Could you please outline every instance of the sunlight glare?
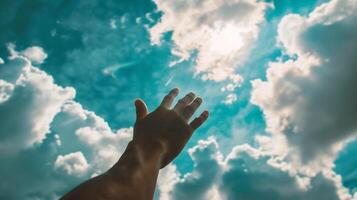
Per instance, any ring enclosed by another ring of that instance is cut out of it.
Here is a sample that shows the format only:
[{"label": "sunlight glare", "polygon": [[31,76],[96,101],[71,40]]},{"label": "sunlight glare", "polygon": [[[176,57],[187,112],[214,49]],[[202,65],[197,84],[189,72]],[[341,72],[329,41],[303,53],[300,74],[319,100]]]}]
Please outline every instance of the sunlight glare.
[{"label": "sunlight glare", "polygon": [[243,46],[242,32],[240,28],[236,26],[231,25],[227,25],[222,28],[222,29],[218,30],[214,30],[214,32],[210,35],[212,36],[210,40],[210,51],[222,55],[226,55],[238,50]]}]

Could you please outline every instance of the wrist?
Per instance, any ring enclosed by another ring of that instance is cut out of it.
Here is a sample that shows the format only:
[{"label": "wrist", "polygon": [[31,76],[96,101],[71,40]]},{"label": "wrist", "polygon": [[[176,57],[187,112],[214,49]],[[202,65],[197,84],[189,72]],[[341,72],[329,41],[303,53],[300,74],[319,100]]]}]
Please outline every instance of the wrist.
[{"label": "wrist", "polygon": [[128,144],[124,152],[117,163],[109,170],[128,174],[135,173],[135,171],[139,171],[143,168],[155,170],[156,167],[161,165],[163,158],[164,153],[163,149],[161,145],[149,145],[143,142],[139,142],[135,140],[131,140]]},{"label": "wrist", "polygon": [[136,151],[141,158],[142,159],[147,162],[149,161],[152,162],[157,161],[155,162],[161,161],[164,154],[165,154],[165,150],[163,144],[159,142],[155,141],[147,141],[136,139],[138,140],[133,140],[130,142],[129,142],[128,146]]},{"label": "wrist", "polygon": [[[118,187],[125,188],[124,191],[129,191],[135,188],[141,188],[136,190],[141,192],[136,195],[144,194],[148,195],[154,192],[157,178],[162,160],[163,151],[159,148],[155,148],[150,150],[150,151],[146,149],[146,146],[142,146],[134,141],[129,142],[125,151],[122,155],[117,163],[109,170],[105,174],[106,177],[112,181],[113,181],[112,185],[117,185]],[[135,198],[126,198],[129,199],[147,199],[145,198],[137,198],[134,194]]]}]

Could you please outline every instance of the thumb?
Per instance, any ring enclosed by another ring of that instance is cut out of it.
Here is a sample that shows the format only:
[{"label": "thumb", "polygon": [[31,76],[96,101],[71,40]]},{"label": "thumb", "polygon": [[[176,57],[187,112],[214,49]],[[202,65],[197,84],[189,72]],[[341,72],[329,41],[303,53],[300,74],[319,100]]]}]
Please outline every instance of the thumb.
[{"label": "thumb", "polygon": [[136,119],[137,121],[144,118],[148,113],[148,111],[146,105],[143,100],[139,99],[137,99],[135,100],[136,114]]}]

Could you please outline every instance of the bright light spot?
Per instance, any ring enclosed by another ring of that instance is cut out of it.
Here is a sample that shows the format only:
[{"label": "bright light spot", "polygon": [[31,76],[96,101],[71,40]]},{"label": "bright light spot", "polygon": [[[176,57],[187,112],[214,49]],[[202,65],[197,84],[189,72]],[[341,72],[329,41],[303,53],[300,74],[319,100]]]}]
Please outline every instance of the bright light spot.
[{"label": "bright light spot", "polygon": [[233,52],[238,50],[243,46],[242,33],[241,29],[238,27],[231,25],[227,25],[229,26],[224,26],[224,28],[220,30],[213,30],[210,40],[210,51],[222,55],[227,55]]}]

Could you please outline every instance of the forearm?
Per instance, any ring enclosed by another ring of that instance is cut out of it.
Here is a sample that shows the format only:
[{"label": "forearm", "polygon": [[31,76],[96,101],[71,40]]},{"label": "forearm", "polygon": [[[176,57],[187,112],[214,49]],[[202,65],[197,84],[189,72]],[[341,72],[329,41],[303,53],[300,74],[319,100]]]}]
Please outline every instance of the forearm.
[{"label": "forearm", "polygon": [[143,200],[152,199],[154,192],[158,174],[160,168],[162,153],[161,149],[153,149],[145,150],[132,142],[130,142],[127,147],[124,153],[116,164],[109,170],[105,173],[84,183],[62,198],[63,200],[82,199],[102,199],[109,200],[114,199]]},{"label": "forearm", "polygon": [[119,160],[107,173],[112,177],[114,177],[117,181],[126,185],[126,187],[130,186],[131,191],[136,198],[133,199],[152,199],[154,192],[156,184],[157,178],[159,172],[163,153],[161,148],[145,147],[143,143],[139,145],[133,142],[130,142],[124,154]]}]

